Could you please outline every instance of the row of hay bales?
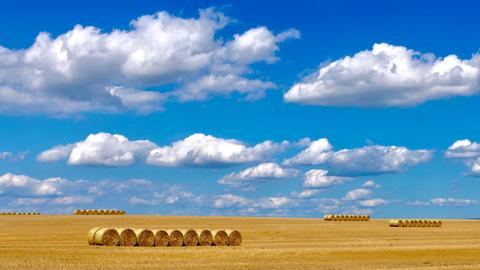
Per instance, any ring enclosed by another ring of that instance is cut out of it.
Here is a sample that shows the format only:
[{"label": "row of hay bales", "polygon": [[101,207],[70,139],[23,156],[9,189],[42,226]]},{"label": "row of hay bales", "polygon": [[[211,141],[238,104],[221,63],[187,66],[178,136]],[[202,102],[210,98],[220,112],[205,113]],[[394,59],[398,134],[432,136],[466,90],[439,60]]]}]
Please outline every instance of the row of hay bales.
[{"label": "row of hay bales", "polygon": [[330,215],[325,215],[324,218],[325,221],[368,221],[370,220],[370,216],[366,215],[332,215],[328,214]]},{"label": "row of hay bales", "polygon": [[404,220],[401,219],[397,220],[390,220],[390,227],[441,227],[442,225],[442,221],[438,220],[424,220],[416,219]]},{"label": "row of hay bales", "polygon": [[72,213],[75,215],[125,215],[126,213],[126,211],[122,210],[99,210],[93,209],[95,210],[76,210]]},{"label": "row of hay bales", "polygon": [[38,212],[0,212],[0,215],[40,215],[40,213]]},{"label": "row of hay bales", "polygon": [[117,228],[94,227],[88,232],[87,237],[88,243],[91,245],[116,246],[132,246],[151,247],[155,246],[159,247],[174,246],[240,246],[242,242],[242,237],[239,231],[233,230],[209,230],[203,229],[195,230],[191,229],[185,230],[179,230],[175,229],[171,230],[155,229],[157,230],[143,229]]}]

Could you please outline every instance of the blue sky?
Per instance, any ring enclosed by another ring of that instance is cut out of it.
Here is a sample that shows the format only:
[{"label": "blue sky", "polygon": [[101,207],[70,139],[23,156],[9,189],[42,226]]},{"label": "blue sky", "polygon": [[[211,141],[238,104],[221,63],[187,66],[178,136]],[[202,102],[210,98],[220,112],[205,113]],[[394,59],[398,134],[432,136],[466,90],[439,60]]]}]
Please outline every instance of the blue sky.
[{"label": "blue sky", "polygon": [[468,1],[440,4],[434,1],[412,2],[299,1],[273,5],[248,1],[184,1],[180,3],[149,1],[83,1],[78,3],[18,1],[0,4],[0,211],[33,211],[65,213],[78,208],[121,208],[133,213],[154,213],[174,215],[259,215],[319,217],[326,213],[364,213],[379,217],[478,217],[480,208],[480,137],[479,112],[480,73],[478,4]]}]

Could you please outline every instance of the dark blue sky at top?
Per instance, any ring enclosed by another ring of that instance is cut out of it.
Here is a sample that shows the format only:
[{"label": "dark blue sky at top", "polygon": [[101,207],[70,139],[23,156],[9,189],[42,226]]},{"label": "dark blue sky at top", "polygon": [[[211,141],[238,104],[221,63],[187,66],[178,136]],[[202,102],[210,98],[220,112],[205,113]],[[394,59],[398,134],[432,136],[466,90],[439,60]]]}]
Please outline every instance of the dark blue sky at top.
[{"label": "dark blue sky at top", "polygon": [[[305,106],[283,102],[282,95],[293,84],[325,62],[331,61],[372,47],[375,42],[385,42],[406,47],[424,53],[432,53],[441,57],[451,54],[467,59],[479,51],[480,45],[480,2],[476,1],[89,1],[18,1],[0,2],[0,45],[12,49],[20,49],[30,47],[39,32],[46,31],[54,37],[71,29],[77,24],[95,26],[106,32],[116,29],[128,29],[130,21],[142,15],[163,11],[182,17],[197,17],[199,9],[214,7],[236,20],[218,33],[227,39],[250,28],[263,25],[277,33],[290,27],[301,31],[301,39],[287,41],[281,44],[277,55],[281,60],[273,64],[255,64],[252,68],[254,76],[275,82],[279,88],[267,92],[266,98],[256,101],[239,101],[239,97],[217,98],[202,102],[166,103],[164,111],[148,115],[89,113],[74,117],[58,118],[43,116],[0,115],[0,151],[18,152],[27,150],[31,153],[24,162],[0,163],[0,174],[11,172],[41,178],[59,176],[74,179],[118,179],[141,178],[184,185],[197,192],[207,189],[221,194],[223,187],[215,185],[216,180],[227,172],[238,171],[242,166],[220,170],[204,169],[160,168],[140,164],[129,167],[109,168],[83,166],[75,167],[63,163],[41,164],[34,160],[39,152],[58,144],[64,144],[83,140],[89,133],[106,132],[122,134],[131,139],[148,139],[160,145],[165,145],[196,132],[200,132],[224,138],[234,138],[252,144],[268,139],[276,141],[327,137],[336,149],[358,147],[371,143],[383,145],[400,145],[415,149],[434,149],[437,155],[432,162],[420,165],[403,173],[370,177],[382,185],[381,194],[404,200],[425,200],[434,197],[463,197],[480,199],[476,193],[480,187],[479,179],[462,176],[463,166],[442,158],[443,151],[456,140],[467,138],[480,142],[480,97],[462,97],[428,102],[416,107],[379,109]],[[454,216],[472,216],[477,206],[464,209],[429,209],[433,215]],[[258,191],[251,196],[286,194],[299,185],[288,184]],[[388,216],[390,211],[406,215],[410,212],[424,213],[422,209],[389,204],[378,215]],[[359,186],[364,178],[331,192],[338,197],[348,190]]]}]

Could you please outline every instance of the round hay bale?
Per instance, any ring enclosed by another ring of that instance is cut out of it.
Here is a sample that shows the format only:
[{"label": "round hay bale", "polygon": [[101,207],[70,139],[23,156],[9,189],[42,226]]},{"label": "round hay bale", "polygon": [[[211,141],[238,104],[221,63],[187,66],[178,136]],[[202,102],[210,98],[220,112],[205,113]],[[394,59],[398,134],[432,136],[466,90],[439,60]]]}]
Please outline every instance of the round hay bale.
[{"label": "round hay bale", "polygon": [[119,213],[119,215],[126,215],[126,211],[124,210],[120,210]]},{"label": "round hay bale", "polygon": [[224,246],[228,245],[228,234],[223,230],[214,230],[213,232],[212,230],[213,240],[213,245],[218,246]]},{"label": "round hay bale", "polygon": [[155,242],[155,240],[154,235],[152,231],[148,229],[135,229],[134,231],[136,235],[137,241],[137,245],[139,246],[150,247],[154,246]]},{"label": "round hay bale", "polygon": [[98,210],[98,214],[101,215],[105,215],[105,210],[101,209],[103,210]]},{"label": "round hay bale", "polygon": [[411,225],[409,220],[402,220],[402,221],[403,226],[401,227],[410,227]]},{"label": "round hay bale", "polygon": [[391,227],[401,227],[401,220],[390,220],[389,225]]},{"label": "round hay bale", "polygon": [[183,230],[181,231],[183,235],[183,241],[185,246],[197,246],[199,241],[199,239],[198,235],[195,230],[191,229],[186,229],[188,230]]},{"label": "round hay bale", "polygon": [[107,228],[101,228],[95,232],[94,241],[95,245],[112,246],[118,246],[120,238],[118,233],[115,229]]},{"label": "round hay bale", "polygon": [[95,243],[94,237],[96,232],[97,231],[102,227],[95,227],[91,229],[90,229],[88,233],[87,234],[87,240],[90,245],[94,245]]},{"label": "round hay bale", "polygon": [[338,221],[338,215],[332,215],[332,221]]},{"label": "round hay bale", "polygon": [[333,215],[324,215],[324,220],[327,221],[332,221],[333,219]]},{"label": "round hay bale", "polygon": [[119,234],[120,239],[119,241],[119,245],[122,246],[135,246],[137,243],[137,238],[135,233],[132,229],[126,228],[118,228],[116,229]]},{"label": "round hay bale", "polygon": [[242,243],[242,237],[239,231],[235,230],[226,230],[225,232],[227,233],[228,237],[228,245],[231,246],[240,246]]},{"label": "round hay bale", "polygon": [[87,211],[85,210],[80,210],[80,215],[87,215]]},{"label": "round hay bale", "polygon": [[72,213],[75,215],[81,215],[81,210],[76,210]]},{"label": "round hay bale", "polygon": [[176,229],[174,230],[166,230],[166,231],[169,236],[169,246],[182,246],[184,241],[184,237],[181,231]]},{"label": "round hay bale", "polygon": [[206,230],[197,229],[196,231],[199,237],[199,245],[202,246],[211,246],[213,242],[213,237],[212,233],[208,230],[204,229]]},{"label": "round hay bale", "polygon": [[442,225],[442,221],[439,220],[437,221],[436,222],[437,227],[441,227]]},{"label": "round hay bale", "polygon": [[154,242],[155,246],[168,246],[169,242],[169,237],[168,233],[164,230],[154,230],[152,231],[154,234]]},{"label": "round hay bale", "polygon": [[99,215],[100,214],[99,210],[95,209],[96,210],[92,210],[92,215]]}]

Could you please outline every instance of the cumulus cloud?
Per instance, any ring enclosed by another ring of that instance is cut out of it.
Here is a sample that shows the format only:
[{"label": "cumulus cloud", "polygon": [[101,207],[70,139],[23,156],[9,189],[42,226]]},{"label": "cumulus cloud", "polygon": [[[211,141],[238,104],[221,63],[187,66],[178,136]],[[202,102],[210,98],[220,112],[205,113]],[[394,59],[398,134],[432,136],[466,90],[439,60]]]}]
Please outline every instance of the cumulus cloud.
[{"label": "cumulus cloud", "polygon": [[[105,32],[93,26],[76,25],[73,29],[55,37],[45,32],[39,33],[31,47],[23,49],[11,49],[0,46],[0,113],[39,113],[51,115],[65,115],[93,111],[109,112],[132,111],[147,113],[160,110],[163,102],[169,98],[177,98],[183,100],[194,100],[203,99],[216,95],[227,95],[234,92],[253,98],[261,97],[266,89],[275,88],[274,83],[250,77],[251,64],[259,62],[273,63],[278,59],[275,54],[279,49],[278,45],[286,39],[299,37],[298,31],[292,29],[276,34],[262,26],[249,29],[243,33],[238,33],[231,37],[219,35],[219,31],[229,23],[230,19],[223,14],[212,9],[199,11],[199,16],[194,18],[182,18],[163,12],[142,16],[132,21],[129,29],[117,29],[110,32]],[[156,87],[166,87],[162,92],[151,89]]]},{"label": "cumulus cloud", "polygon": [[149,152],[157,146],[148,140],[141,140],[131,141],[123,135],[104,133],[98,133],[96,134],[90,134],[85,140],[73,144],[56,146],[39,154],[37,158],[39,161],[48,162],[57,161],[63,159],[68,159],[68,164],[73,165],[92,165],[115,166],[120,166],[132,164],[138,159],[145,159]]},{"label": "cumulus cloud", "polygon": [[6,159],[12,156],[12,153],[10,152],[0,152],[0,160]]},{"label": "cumulus cloud", "polygon": [[294,169],[290,169],[282,168],[279,164],[272,162],[267,163],[262,163],[254,167],[251,167],[239,172],[229,174],[221,178],[217,183],[228,185],[234,187],[241,187],[248,186],[260,181],[277,180],[285,179],[290,178],[297,176],[299,172]]},{"label": "cumulus cloud", "polygon": [[467,139],[462,140],[458,140],[449,147],[445,153],[445,157],[451,159],[459,159],[463,160],[466,165],[468,166],[469,170],[468,174],[475,176],[480,176],[480,143],[474,142]]},{"label": "cumulus cloud", "polygon": [[374,145],[351,149],[345,149],[333,152],[333,148],[327,139],[323,138],[313,142],[305,149],[293,157],[284,161],[283,164],[288,165],[313,165],[326,164],[334,174],[343,175],[372,175],[376,174],[398,172],[403,170],[407,167],[415,165],[430,160],[433,153],[429,150],[411,150],[405,147],[399,146],[388,146]]},{"label": "cumulus cloud", "polygon": [[372,180],[368,180],[364,182],[362,186],[362,187],[369,188],[378,188],[381,186],[377,184]]},{"label": "cumulus cloud", "polygon": [[10,173],[6,173],[0,177],[0,194],[4,195],[15,196],[34,196],[57,195],[62,195],[62,188],[68,184],[66,180],[61,178],[49,178],[44,180],[40,180],[24,175],[17,175]]},{"label": "cumulus cloud", "polygon": [[314,169],[307,171],[305,174],[305,179],[303,185],[304,187],[311,188],[326,188],[342,184],[351,179],[349,177],[345,177],[333,176],[328,175],[328,171],[319,169]]},{"label": "cumulus cloud", "polygon": [[480,90],[480,56],[476,53],[472,58],[464,60],[455,55],[449,55],[443,58],[436,57],[432,54],[423,54],[402,46],[397,46],[384,43],[374,44],[372,49],[359,52],[353,56],[348,56],[325,65],[321,66],[319,70],[292,86],[284,96],[285,101],[306,104],[326,106],[379,107],[408,106],[420,104],[431,100],[442,99],[457,96],[469,96],[477,94]]},{"label": "cumulus cloud", "polygon": [[284,207],[293,203],[295,201],[290,198],[283,196],[279,196],[281,197],[269,197],[260,199],[260,200],[253,205],[254,208],[271,209],[276,209]]},{"label": "cumulus cloud", "polygon": [[468,199],[448,198],[443,198],[439,197],[441,198],[435,198],[430,200],[430,202],[432,205],[441,206],[466,206],[475,204],[479,203],[475,200]]},{"label": "cumulus cloud", "polygon": [[364,207],[375,207],[387,204],[388,202],[387,200],[381,199],[367,199],[369,200],[365,200],[359,201],[359,204]]},{"label": "cumulus cloud", "polygon": [[297,197],[302,198],[309,198],[313,197],[321,191],[322,190],[316,189],[306,189],[297,194]]},{"label": "cumulus cloud", "polygon": [[0,160],[15,161],[21,161],[25,159],[29,153],[29,151],[25,151],[14,154],[11,152],[0,152]]},{"label": "cumulus cloud", "polygon": [[284,148],[289,142],[277,143],[270,141],[265,141],[251,147],[246,146],[243,142],[237,140],[217,138],[213,136],[200,133],[196,133],[182,140],[174,142],[171,146],[160,147],[152,150],[148,156],[147,163],[154,165],[170,167],[179,166],[219,166],[230,165],[263,160],[273,154]]},{"label": "cumulus cloud", "polygon": [[362,188],[353,190],[347,192],[344,198],[345,200],[352,201],[356,201],[356,200],[368,198],[372,193],[372,191],[368,189]]},{"label": "cumulus cloud", "polygon": [[236,206],[236,207],[240,206],[244,206],[250,203],[250,200],[249,200],[244,197],[231,194],[225,194],[216,197],[213,202],[213,206],[216,208],[228,208]]}]

